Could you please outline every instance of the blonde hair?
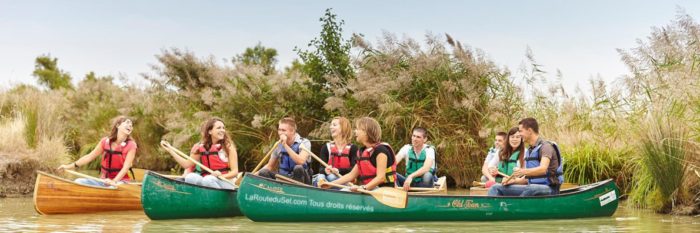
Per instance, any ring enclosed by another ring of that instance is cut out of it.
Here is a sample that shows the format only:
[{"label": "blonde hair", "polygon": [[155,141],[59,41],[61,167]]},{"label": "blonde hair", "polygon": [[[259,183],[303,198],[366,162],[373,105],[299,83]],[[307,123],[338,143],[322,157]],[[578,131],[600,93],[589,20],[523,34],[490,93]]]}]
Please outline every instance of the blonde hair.
[{"label": "blonde hair", "polygon": [[343,140],[347,143],[351,142],[352,138],[352,125],[350,121],[347,118],[343,117],[335,117],[331,120],[337,120],[339,121],[340,129],[340,135]]},{"label": "blonde hair", "polygon": [[377,143],[381,142],[381,127],[378,122],[374,119],[369,117],[363,117],[355,120],[355,125],[357,129],[365,131],[369,143]]}]

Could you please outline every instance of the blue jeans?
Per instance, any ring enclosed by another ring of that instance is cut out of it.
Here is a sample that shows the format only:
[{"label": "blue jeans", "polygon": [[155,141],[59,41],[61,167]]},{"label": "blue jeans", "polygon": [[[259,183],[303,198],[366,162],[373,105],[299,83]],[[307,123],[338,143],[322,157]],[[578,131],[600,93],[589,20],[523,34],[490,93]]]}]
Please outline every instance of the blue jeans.
[{"label": "blue jeans", "polygon": [[[435,176],[430,172],[427,172],[422,175],[422,181],[417,183],[416,183],[414,179],[410,187],[427,187],[432,188],[437,180],[437,177]],[[399,174],[397,174],[397,186],[403,186],[406,179],[405,177]]]},{"label": "blue jeans", "polygon": [[[77,183],[93,186],[99,187],[103,187],[112,188],[116,189],[116,187],[111,186],[102,182],[91,179],[83,178],[78,178],[74,180]],[[125,182],[120,181],[116,183],[118,184],[122,184]]]},{"label": "blue jeans", "polygon": [[190,173],[185,176],[185,182],[198,185],[214,188],[221,189],[235,189],[235,188],[231,183],[221,180],[216,177],[212,175],[208,175],[204,177],[197,173]]},{"label": "blue jeans", "polygon": [[327,175],[322,173],[320,173],[313,176],[313,180],[312,182],[313,186],[317,187],[318,185],[318,181],[321,179],[323,179],[329,182],[336,180],[339,178],[335,174],[331,174]]},{"label": "blue jeans", "polygon": [[492,186],[488,191],[488,196],[531,196],[550,195],[554,195],[558,194],[558,188],[545,185],[538,184],[518,185],[511,185],[505,186],[499,183]]}]

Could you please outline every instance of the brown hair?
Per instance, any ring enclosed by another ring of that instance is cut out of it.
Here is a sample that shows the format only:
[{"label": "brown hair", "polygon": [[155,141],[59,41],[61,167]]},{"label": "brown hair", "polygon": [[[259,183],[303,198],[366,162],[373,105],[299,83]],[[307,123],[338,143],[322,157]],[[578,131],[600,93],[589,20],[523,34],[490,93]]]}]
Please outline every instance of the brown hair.
[{"label": "brown hair", "polygon": [[426,128],[422,127],[416,127],[411,131],[414,132],[418,132],[422,134],[424,138],[428,139],[428,132]]},{"label": "brown hair", "polygon": [[539,134],[538,129],[538,122],[533,118],[524,118],[526,119],[522,119],[519,123],[520,126],[521,124],[524,128],[531,129],[536,133]]},{"label": "brown hair", "polygon": [[[213,144],[212,138],[209,131],[213,129],[215,123],[220,122],[224,123],[223,120],[217,117],[212,117],[203,124],[201,128],[201,139],[200,143],[204,146],[205,149],[209,150]],[[235,146],[232,141],[231,136],[226,132],[224,135],[223,142],[221,143],[223,148],[227,154],[227,155],[231,155],[231,151],[229,151],[229,146]]]},{"label": "brown hair", "polygon": [[289,125],[294,129],[292,130],[296,131],[296,123],[294,119],[290,117],[284,117],[286,118],[282,118],[278,123],[279,124],[285,124]]},{"label": "brown hair", "polygon": [[505,162],[510,159],[510,157],[516,150],[520,152],[518,158],[519,161],[521,166],[525,166],[524,159],[524,142],[522,138],[521,139],[520,144],[517,148],[513,148],[510,144],[509,141],[509,137],[517,133],[518,133],[519,129],[517,127],[513,127],[515,128],[510,129],[506,137],[505,145],[503,149],[499,152],[500,161]]},{"label": "brown hair", "polygon": [[374,119],[369,117],[363,117],[355,120],[355,125],[357,129],[365,131],[367,135],[367,139],[369,143],[377,143],[381,142],[381,127],[378,122]]},{"label": "brown hair", "polygon": [[352,125],[350,121],[347,118],[343,117],[335,117],[331,120],[337,120],[339,121],[340,129],[340,133],[342,138],[346,143],[350,143],[352,139]]},{"label": "brown hair", "polygon": [[497,132],[496,136],[500,136],[504,138],[506,141],[508,138],[508,134],[505,132],[499,131],[501,132]]},{"label": "brown hair", "polygon": [[[117,140],[118,132],[118,126],[124,122],[128,120],[132,121],[133,125],[133,121],[129,118],[125,116],[118,116],[112,119],[112,125],[110,133],[110,134],[108,138],[110,143],[115,141]],[[132,140],[131,136],[129,135],[128,135],[126,140],[124,141]]]}]

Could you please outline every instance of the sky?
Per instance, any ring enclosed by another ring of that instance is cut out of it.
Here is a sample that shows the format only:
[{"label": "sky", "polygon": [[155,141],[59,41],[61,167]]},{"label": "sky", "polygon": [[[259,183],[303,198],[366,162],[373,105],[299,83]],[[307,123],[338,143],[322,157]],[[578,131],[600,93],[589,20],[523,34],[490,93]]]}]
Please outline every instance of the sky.
[{"label": "sky", "polygon": [[499,66],[510,69],[515,77],[525,60],[525,51],[529,47],[544,70],[552,74],[562,71],[564,88],[571,91],[578,87],[585,89],[590,78],[598,76],[609,82],[629,72],[615,49],[634,49],[638,39],[645,39],[654,28],[666,25],[676,18],[679,7],[695,18],[700,14],[700,1],[543,1],[330,1],[181,1],[12,1],[0,0],[0,89],[6,89],[21,83],[37,85],[32,73],[36,56],[48,54],[59,59],[59,67],[72,75],[76,83],[92,70],[99,76],[109,75],[122,78],[138,85],[147,84],[140,74],[153,72],[151,66],[157,64],[156,55],[169,48],[187,49],[200,57],[212,56],[222,62],[259,43],[278,51],[278,68],[288,66],[297,56],[294,47],[306,48],[309,41],[318,36],[322,26],[318,20],[329,7],[346,23],[343,28],[347,38],[352,33],[362,33],[369,42],[376,42],[386,32],[423,41],[427,33],[438,35],[450,34],[453,38],[468,46],[480,49]]}]

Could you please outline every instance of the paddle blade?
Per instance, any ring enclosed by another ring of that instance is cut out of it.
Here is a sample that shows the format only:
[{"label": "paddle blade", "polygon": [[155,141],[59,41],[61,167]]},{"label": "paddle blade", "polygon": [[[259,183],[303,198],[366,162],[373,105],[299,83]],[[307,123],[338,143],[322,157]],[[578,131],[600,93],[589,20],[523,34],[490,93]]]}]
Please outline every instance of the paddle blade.
[{"label": "paddle blade", "polygon": [[369,192],[376,200],[385,205],[396,208],[406,208],[407,202],[407,193],[403,190],[392,188],[386,187],[382,187],[375,190],[369,191]]}]

